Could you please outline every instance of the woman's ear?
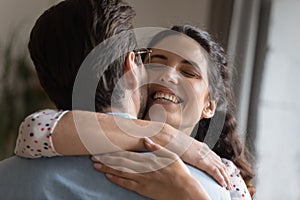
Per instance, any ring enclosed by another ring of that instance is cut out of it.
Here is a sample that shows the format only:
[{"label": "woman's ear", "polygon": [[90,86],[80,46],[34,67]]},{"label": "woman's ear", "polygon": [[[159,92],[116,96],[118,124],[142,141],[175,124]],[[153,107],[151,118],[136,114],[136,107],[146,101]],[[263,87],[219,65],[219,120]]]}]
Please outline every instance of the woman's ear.
[{"label": "woman's ear", "polygon": [[135,61],[135,53],[133,52],[129,52],[126,57],[124,69],[124,74],[123,78],[125,86],[125,87],[130,89],[135,88],[138,84],[138,80],[139,80],[137,76],[140,75],[137,73],[137,69],[138,67]]},{"label": "woman's ear", "polygon": [[214,116],[217,105],[216,101],[211,101],[209,100],[206,104],[202,112],[202,117],[205,118],[212,118]]}]

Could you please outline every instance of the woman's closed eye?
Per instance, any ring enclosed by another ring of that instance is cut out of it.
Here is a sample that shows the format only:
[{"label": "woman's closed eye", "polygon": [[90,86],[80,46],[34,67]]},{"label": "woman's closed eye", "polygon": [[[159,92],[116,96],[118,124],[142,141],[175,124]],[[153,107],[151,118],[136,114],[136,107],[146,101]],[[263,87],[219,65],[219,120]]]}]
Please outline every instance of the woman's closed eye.
[{"label": "woman's closed eye", "polygon": [[191,71],[183,70],[181,72],[182,75],[188,78],[195,78],[200,79],[201,77],[201,75],[197,73]]},{"label": "woman's closed eye", "polygon": [[201,73],[196,67],[192,66],[182,66],[179,70],[182,75],[187,78],[200,79],[202,79],[202,77]]}]

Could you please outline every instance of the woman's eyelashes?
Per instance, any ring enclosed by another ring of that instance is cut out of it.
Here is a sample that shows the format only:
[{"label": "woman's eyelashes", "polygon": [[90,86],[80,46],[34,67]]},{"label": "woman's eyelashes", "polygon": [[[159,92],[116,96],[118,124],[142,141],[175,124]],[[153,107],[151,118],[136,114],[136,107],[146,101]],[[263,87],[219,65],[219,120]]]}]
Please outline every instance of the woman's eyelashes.
[{"label": "woman's eyelashes", "polygon": [[190,78],[201,79],[201,75],[199,73],[191,72],[193,71],[182,70],[181,73],[182,75],[188,78]]},{"label": "woman's eyelashes", "polygon": [[[181,67],[179,66],[176,70],[177,72],[187,78],[200,79],[202,79],[201,73],[197,70],[194,66],[186,68],[187,67]],[[145,65],[146,69],[151,70],[168,70],[169,66],[165,65],[166,64],[156,63],[153,63]],[[188,69],[191,68],[193,69]]]},{"label": "woman's eyelashes", "polygon": [[174,68],[178,73],[179,74],[186,78],[198,79],[202,79],[202,76],[199,68],[195,62],[184,59],[178,60],[177,65],[176,62],[172,62],[172,65],[175,65],[173,66],[169,66],[169,60],[172,59],[168,57],[168,56],[160,54],[153,54],[155,55],[151,55],[151,62],[146,64],[145,65],[146,69],[151,70],[170,70],[170,68]]}]

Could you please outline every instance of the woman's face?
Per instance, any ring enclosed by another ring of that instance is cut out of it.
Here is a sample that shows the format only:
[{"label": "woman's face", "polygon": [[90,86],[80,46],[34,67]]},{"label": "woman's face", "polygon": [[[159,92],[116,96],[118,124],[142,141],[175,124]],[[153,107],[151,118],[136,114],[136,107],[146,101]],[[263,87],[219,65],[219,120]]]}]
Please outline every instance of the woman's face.
[{"label": "woman's face", "polygon": [[207,107],[212,108],[209,100],[208,77],[207,69],[208,71],[208,54],[197,42],[188,37],[176,35],[174,36],[169,36],[163,39],[153,47],[151,55],[150,64],[146,66],[148,73],[149,84],[148,89],[148,107],[149,109],[146,118],[153,121],[165,122],[180,130],[187,131],[189,135],[191,130],[200,119],[208,116],[205,114]]}]

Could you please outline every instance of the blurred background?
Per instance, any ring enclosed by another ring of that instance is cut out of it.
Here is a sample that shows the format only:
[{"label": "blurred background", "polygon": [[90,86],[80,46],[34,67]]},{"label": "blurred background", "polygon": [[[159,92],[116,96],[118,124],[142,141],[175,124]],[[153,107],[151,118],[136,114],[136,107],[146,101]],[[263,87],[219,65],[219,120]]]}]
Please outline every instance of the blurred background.
[{"label": "blurred background", "polygon": [[[192,24],[209,31],[226,49],[232,65],[237,69],[233,82],[238,108],[239,133],[255,157],[256,178],[255,183],[257,188],[256,199],[261,200],[277,200],[286,199],[293,200],[300,199],[300,134],[300,103],[298,99],[300,95],[300,75],[299,39],[300,31],[300,0],[187,0],[183,1],[175,0],[126,0],[136,9],[135,27],[157,26],[162,27],[169,27],[175,24]],[[0,0],[0,156],[0,160],[12,155],[19,125],[25,116],[32,112],[49,107],[53,107],[40,87],[31,62],[28,56],[27,45],[30,31],[35,21],[46,8],[60,1],[54,0]]]}]

